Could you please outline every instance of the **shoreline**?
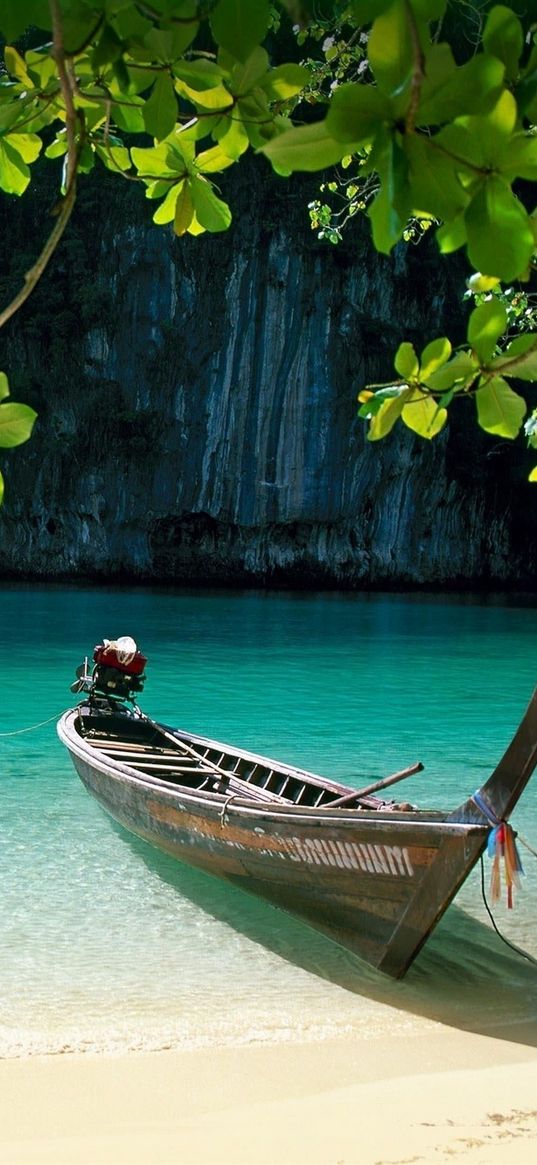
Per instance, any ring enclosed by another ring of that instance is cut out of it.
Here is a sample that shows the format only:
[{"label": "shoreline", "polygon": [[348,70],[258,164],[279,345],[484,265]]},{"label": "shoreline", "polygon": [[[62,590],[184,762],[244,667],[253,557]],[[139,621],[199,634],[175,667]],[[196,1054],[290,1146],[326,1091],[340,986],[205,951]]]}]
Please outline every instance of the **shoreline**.
[{"label": "shoreline", "polygon": [[478,1165],[532,1165],[537,1137],[537,1021],[503,1024],[487,1035],[427,1023],[421,1031],[374,1038],[339,1037],[313,1043],[257,1044],[205,1049],[138,1052],[114,1056],[72,1053],[0,1061],[0,1165],[353,1165],[401,1165],[408,1162],[466,1162]]}]

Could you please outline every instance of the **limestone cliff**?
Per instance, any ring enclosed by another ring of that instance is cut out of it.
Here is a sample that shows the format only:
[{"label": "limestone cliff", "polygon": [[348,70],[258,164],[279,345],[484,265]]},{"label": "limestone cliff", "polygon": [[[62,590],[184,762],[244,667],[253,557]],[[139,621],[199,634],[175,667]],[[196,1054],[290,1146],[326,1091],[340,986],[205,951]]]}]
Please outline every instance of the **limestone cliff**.
[{"label": "limestone cliff", "polygon": [[[34,440],[3,458],[8,497],[0,515],[0,575],[52,578],[81,576],[227,584],[378,586],[530,583],[537,555],[535,488],[526,484],[519,451],[478,433],[461,412],[456,427],[430,444],[401,430],[376,447],[366,443],[364,424],[356,419],[356,394],[365,383],[390,377],[392,352],[403,337],[419,341],[446,332],[462,339],[462,266],[437,260],[434,242],[398,251],[393,260],[372,251],[367,224],[356,222],[345,243],[336,249],[317,241],[308,229],[306,203],[316,184],[276,180],[263,163],[239,167],[228,192],[236,222],[229,234],[183,241],[151,223],[151,206],[125,184],[87,185],[71,228],[40,290],[3,332],[0,365],[10,373],[13,394],[39,409]],[[11,272],[1,281],[4,299],[38,249],[45,185],[38,204],[0,205],[0,218],[10,229]]]}]

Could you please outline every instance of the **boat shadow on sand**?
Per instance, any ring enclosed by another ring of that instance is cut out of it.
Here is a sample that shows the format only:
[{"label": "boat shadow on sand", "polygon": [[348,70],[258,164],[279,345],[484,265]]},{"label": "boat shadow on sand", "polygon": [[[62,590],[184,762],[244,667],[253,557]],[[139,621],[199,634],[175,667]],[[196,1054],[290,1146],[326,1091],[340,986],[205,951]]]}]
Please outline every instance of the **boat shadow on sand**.
[{"label": "boat shadow on sand", "polygon": [[493,930],[454,904],[450,907],[403,980],[396,981],[374,970],[347,951],[275,907],[209,875],[177,862],[114,824],[115,831],[154,875],[173,887],[196,907],[295,966],[359,996],[452,1027],[533,1047],[537,1047],[537,968],[505,945]]}]

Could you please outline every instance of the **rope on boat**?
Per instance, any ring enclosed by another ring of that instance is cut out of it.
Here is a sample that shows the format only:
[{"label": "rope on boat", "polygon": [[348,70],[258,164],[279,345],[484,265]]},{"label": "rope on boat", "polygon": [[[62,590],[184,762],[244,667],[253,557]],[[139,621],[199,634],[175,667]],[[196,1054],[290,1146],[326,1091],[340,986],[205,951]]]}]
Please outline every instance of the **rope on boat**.
[{"label": "rope on boat", "polygon": [[510,941],[502,934],[497,925],[487,900],[485,888],[485,875],[483,857],[482,855],[480,859],[481,877],[481,888],[483,901],[488,915],[492,925],[499,938],[513,951],[537,967],[537,959]]},{"label": "rope on boat", "polygon": [[55,714],[48,719],[28,727],[8,732],[0,732],[0,737],[10,737],[33,731],[58,720],[62,714],[62,712]]},{"label": "rope on boat", "polygon": [[533,849],[527,840],[518,833],[517,836],[519,841],[533,856],[537,858],[537,851]]},{"label": "rope on boat", "polygon": [[228,796],[225,801],[220,814],[220,824],[223,829],[228,822],[227,810],[230,803],[235,799],[240,798],[240,794],[235,792]]},{"label": "rope on boat", "polygon": [[471,799],[480,811],[487,819],[491,827],[487,845],[487,852],[492,861],[492,867],[490,885],[490,892],[493,904],[500,899],[501,877],[501,861],[503,858],[507,895],[507,905],[510,910],[513,906],[513,887],[520,888],[520,876],[525,874],[516,844],[516,835],[512,827],[507,821],[500,819],[484,799],[479,790],[474,793]]}]

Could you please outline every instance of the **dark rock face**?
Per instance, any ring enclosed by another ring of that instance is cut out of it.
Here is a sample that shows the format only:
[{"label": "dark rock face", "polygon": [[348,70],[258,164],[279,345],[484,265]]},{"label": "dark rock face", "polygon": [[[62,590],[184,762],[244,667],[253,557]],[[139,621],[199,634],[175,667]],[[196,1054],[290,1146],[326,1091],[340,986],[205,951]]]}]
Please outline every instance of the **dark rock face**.
[{"label": "dark rock face", "polygon": [[[462,265],[437,262],[434,242],[400,250],[390,260],[373,253],[366,223],[355,222],[353,232],[338,249],[316,241],[308,228],[306,204],[316,185],[275,180],[264,165],[238,166],[229,195],[236,223],[228,235],[179,240],[149,221],[153,206],[119,183],[88,186],[80,199],[77,216],[40,289],[4,331],[0,365],[9,373],[13,396],[33,404],[40,414],[33,441],[3,457],[7,500],[0,514],[0,573],[5,577],[63,578],[76,576],[190,583],[291,586],[530,585],[537,556],[536,489],[526,484],[520,450],[480,435],[461,409],[454,428],[430,444],[401,430],[374,447],[366,441],[364,424],[356,419],[356,393],[366,384],[390,377],[393,352],[402,338],[421,343],[445,332],[457,340],[464,337]],[[40,221],[42,210],[0,205],[20,270],[29,265],[40,246],[31,236],[31,213]]]}]

